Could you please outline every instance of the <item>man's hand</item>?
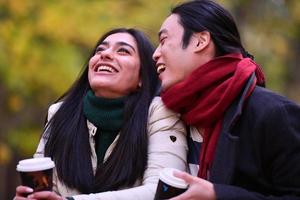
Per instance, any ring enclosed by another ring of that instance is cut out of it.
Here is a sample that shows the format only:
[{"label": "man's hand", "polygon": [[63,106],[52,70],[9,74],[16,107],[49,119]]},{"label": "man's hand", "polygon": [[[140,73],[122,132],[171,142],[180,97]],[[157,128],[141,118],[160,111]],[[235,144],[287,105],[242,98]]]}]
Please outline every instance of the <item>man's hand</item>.
[{"label": "man's hand", "polygon": [[176,197],[169,199],[172,200],[216,200],[216,196],[213,185],[212,183],[206,180],[196,177],[193,176],[185,172],[174,172],[174,176],[175,176],[184,180],[189,184],[189,187],[187,191],[180,195]]}]

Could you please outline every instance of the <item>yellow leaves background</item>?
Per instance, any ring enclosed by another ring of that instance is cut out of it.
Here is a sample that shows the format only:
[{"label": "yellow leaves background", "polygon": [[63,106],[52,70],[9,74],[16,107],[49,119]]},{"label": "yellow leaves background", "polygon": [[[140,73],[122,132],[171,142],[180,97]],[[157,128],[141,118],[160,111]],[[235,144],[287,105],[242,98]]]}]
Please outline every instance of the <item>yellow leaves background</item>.
[{"label": "yellow leaves background", "polygon": [[[102,33],[114,27],[134,27],[144,30],[150,37],[155,45],[157,42],[157,33],[162,22],[169,13],[170,8],[182,1],[176,0],[76,0],[0,0],[0,138],[0,199],[11,199],[18,181],[18,175],[15,171],[15,165],[19,159],[31,156],[34,152],[42,130],[48,106],[58,98],[73,82],[86,62],[86,58]],[[298,60],[300,53],[300,1],[296,0],[217,0],[232,12],[239,26],[242,39],[247,50],[255,56],[255,61],[262,66],[267,78],[267,87],[300,103],[300,68]],[[3,181],[8,177],[10,182]]]}]

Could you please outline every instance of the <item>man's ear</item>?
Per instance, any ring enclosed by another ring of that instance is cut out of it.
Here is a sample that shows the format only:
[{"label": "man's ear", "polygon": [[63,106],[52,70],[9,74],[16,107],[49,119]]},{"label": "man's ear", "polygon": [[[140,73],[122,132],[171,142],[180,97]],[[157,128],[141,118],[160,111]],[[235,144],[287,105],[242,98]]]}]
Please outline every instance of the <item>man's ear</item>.
[{"label": "man's ear", "polygon": [[194,34],[196,40],[196,44],[194,50],[196,52],[202,51],[202,50],[208,46],[211,41],[211,36],[209,32],[207,31],[204,31],[200,32]]}]

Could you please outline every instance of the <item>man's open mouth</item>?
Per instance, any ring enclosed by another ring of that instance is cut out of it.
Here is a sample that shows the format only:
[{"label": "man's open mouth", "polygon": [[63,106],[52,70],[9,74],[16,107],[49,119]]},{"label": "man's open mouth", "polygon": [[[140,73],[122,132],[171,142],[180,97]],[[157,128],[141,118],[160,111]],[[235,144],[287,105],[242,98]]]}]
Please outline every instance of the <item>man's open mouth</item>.
[{"label": "man's open mouth", "polygon": [[165,64],[158,64],[157,67],[157,73],[159,74],[163,72],[166,68]]}]

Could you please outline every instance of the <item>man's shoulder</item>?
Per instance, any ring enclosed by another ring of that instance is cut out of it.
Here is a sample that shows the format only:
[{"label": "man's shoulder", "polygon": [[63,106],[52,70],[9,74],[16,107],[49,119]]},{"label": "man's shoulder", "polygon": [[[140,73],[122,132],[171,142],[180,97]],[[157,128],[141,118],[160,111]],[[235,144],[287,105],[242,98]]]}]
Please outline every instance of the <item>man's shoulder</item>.
[{"label": "man's shoulder", "polygon": [[272,109],[272,107],[288,105],[292,105],[299,106],[299,105],[286,97],[268,89],[262,87],[256,86],[254,90],[249,99],[249,101],[248,103],[251,108],[259,108],[264,110],[265,109]]},{"label": "man's shoulder", "polygon": [[247,102],[243,109],[242,114],[242,119],[246,119],[247,122],[251,121],[252,125],[257,124],[266,123],[273,124],[283,120],[283,118],[291,117],[292,119],[300,117],[300,106],[296,103],[286,97],[276,93],[270,90],[260,87],[256,87],[255,89],[247,101]]}]

